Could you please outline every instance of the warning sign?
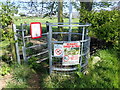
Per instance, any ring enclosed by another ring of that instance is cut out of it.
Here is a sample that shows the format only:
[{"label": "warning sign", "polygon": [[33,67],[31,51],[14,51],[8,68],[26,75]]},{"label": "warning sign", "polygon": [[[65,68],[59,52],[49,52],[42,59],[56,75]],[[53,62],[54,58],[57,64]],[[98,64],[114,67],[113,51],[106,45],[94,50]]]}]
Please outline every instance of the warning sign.
[{"label": "warning sign", "polygon": [[59,44],[54,44],[54,56],[63,56],[63,45]]},{"label": "warning sign", "polygon": [[78,41],[70,41],[72,42],[63,43],[63,56],[62,65],[67,65],[65,66],[70,65],[74,65],[79,64],[80,50],[80,42]]}]

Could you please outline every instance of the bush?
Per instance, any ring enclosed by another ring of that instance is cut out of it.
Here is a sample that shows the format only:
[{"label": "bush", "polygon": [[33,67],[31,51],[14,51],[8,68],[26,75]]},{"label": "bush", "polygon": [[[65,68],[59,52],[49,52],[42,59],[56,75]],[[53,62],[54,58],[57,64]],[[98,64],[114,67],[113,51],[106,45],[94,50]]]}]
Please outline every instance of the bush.
[{"label": "bush", "polygon": [[120,26],[119,22],[120,24],[120,18],[119,20],[120,16],[119,15],[120,11],[116,10],[108,11],[101,10],[100,12],[92,11],[88,12],[90,11],[81,10],[81,13],[80,22],[85,23],[89,23],[93,25],[89,28],[90,33],[89,31],[89,33],[91,37],[96,37],[100,39],[105,40],[107,42],[112,42],[113,44],[114,45],[118,47],[119,34],[120,30]]},{"label": "bush", "polygon": [[11,69],[8,64],[7,64],[4,62],[0,62],[0,75],[3,76],[10,73]]}]

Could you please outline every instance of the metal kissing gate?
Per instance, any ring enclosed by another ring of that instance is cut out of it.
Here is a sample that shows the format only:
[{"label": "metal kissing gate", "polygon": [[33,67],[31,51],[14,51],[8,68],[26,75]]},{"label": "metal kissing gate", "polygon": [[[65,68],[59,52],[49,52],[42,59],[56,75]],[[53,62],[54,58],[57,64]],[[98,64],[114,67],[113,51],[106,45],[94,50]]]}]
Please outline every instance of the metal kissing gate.
[{"label": "metal kissing gate", "polygon": [[30,58],[35,57],[40,60],[36,60],[37,63],[39,63],[45,60],[49,60],[49,69],[50,73],[55,72],[69,72],[67,73],[73,72],[77,70],[77,65],[80,65],[81,67],[85,67],[88,63],[89,54],[90,50],[90,38],[88,35],[88,31],[87,27],[91,25],[90,24],[86,24],[74,23],[68,24],[70,23],[45,23],[47,27],[48,30],[46,30],[42,33],[42,37],[37,39],[31,39],[31,35],[29,33],[28,28],[25,28],[30,24],[21,24],[21,30],[16,29],[15,25],[13,23],[13,29],[15,33],[18,33],[15,35],[16,41],[21,35],[22,39],[22,43],[20,43],[22,46],[22,51],[20,51],[18,46],[20,42],[16,42],[16,51],[18,63],[20,63],[20,54],[18,53],[22,52],[24,61],[27,62]]}]

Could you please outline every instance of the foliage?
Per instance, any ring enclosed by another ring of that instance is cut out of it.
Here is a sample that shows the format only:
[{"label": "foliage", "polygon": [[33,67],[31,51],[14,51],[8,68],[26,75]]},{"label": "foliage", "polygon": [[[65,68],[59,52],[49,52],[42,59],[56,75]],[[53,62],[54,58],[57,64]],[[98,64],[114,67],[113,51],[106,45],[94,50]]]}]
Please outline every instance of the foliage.
[{"label": "foliage", "polygon": [[21,65],[15,64],[17,65],[13,66],[14,70],[13,68],[13,72],[12,75],[13,73],[13,78],[19,82],[19,81],[23,81],[23,82],[28,80],[30,77],[30,73],[31,75],[34,71],[31,69],[30,68],[28,65]]},{"label": "foliage", "polygon": [[[88,72],[85,74],[84,72],[84,74],[80,72],[81,73],[68,75],[61,74],[63,75],[54,73],[43,78],[42,85],[43,88],[119,88],[119,79],[118,75],[119,71],[118,62],[119,64],[119,59],[118,59],[114,49],[108,49],[106,50],[101,50],[97,52],[98,53],[94,55],[97,56],[101,57],[100,58],[100,61],[95,64],[92,63],[95,61],[93,61],[94,56],[89,60],[88,70],[87,68],[85,72]],[[82,78],[81,76],[82,74]]]},{"label": "foliage", "polygon": [[24,88],[28,88],[28,87],[27,83],[20,81],[22,82],[8,82],[6,88],[18,88],[16,89],[20,88],[18,89]]},{"label": "foliage", "polygon": [[38,64],[35,62],[39,59],[35,57],[31,57],[28,61],[28,63],[31,69],[32,68],[36,70],[39,70],[40,64]]},{"label": "foliage", "polygon": [[0,75],[3,76],[9,74],[11,69],[8,64],[4,63],[5,62],[0,62]]},{"label": "foliage", "polygon": [[81,13],[80,22],[85,23],[89,23],[93,25],[89,28],[90,34],[89,32],[90,36],[94,37],[93,36],[106,41],[107,42],[111,42],[116,45],[118,45],[118,37],[120,29],[120,25],[118,24],[120,23],[119,16],[120,18],[119,13],[120,11],[114,10],[110,11],[106,11],[102,10],[99,12],[93,11],[89,12],[85,10],[81,10]]},{"label": "foliage", "polygon": [[16,15],[18,11],[17,12],[17,7],[16,7],[11,3],[8,1],[5,2],[7,3],[1,3],[1,4],[0,8],[1,6],[0,13],[0,21],[3,21],[1,22],[0,23],[3,27],[6,26],[10,25],[13,21],[13,17],[15,13]]},{"label": "foliage", "polygon": [[[0,27],[1,35],[0,42],[1,40],[0,45],[0,49],[1,47],[0,51],[2,51],[2,52],[0,56],[0,57],[6,53],[7,55],[8,56],[9,56],[8,53],[10,51],[12,50],[7,48],[11,46],[9,45],[13,46],[12,43],[14,43],[13,38],[13,34],[15,33],[13,33],[11,25],[13,21],[13,17],[15,13],[16,15],[17,11],[17,7],[16,7],[11,3],[8,1],[7,1],[3,3],[0,3]],[[13,51],[13,48],[12,49]]]},{"label": "foliage", "polygon": [[7,81],[7,85],[6,88],[30,88],[31,87],[31,83],[30,85],[31,81],[35,80],[32,78],[35,77],[37,75],[36,72],[27,65],[25,64],[21,65],[14,63],[10,66],[11,70],[10,69],[12,77],[11,79],[8,83]]},{"label": "foliage", "polygon": [[12,27],[9,25],[10,26],[3,28],[5,29],[1,29],[2,38],[0,38],[1,42],[0,43],[0,48],[1,48],[3,53],[1,54],[6,53],[7,53],[11,50],[9,49],[8,48],[10,44],[16,42],[14,41],[13,40],[14,35],[13,37],[14,34],[11,30]]},{"label": "foliage", "polygon": [[81,66],[79,64],[77,68],[79,69],[76,71],[76,73],[80,79],[81,78],[83,77],[83,73],[81,71]]}]

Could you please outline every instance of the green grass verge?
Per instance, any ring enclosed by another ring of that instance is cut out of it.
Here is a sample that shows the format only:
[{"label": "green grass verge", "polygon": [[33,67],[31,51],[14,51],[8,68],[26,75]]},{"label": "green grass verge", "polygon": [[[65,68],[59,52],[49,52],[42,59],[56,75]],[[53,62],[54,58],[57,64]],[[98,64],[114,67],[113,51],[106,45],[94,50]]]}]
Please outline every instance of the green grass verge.
[{"label": "green grass verge", "polygon": [[[119,62],[115,51],[113,49],[109,50],[108,49],[106,50],[102,50],[98,51],[96,55],[92,57],[89,61],[89,65],[87,71],[86,69],[87,73],[86,75],[78,76],[78,74],[68,75],[70,76],[64,76],[57,74],[52,74],[51,76],[49,75],[44,75],[47,77],[44,77],[42,83],[43,81],[42,85],[41,83],[42,87],[47,88],[118,88],[119,86],[119,79],[118,75],[119,71],[118,66],[118,62]],[[98,56],[100,57],[100,61],[99,61],[95,64],[92,63],[96,61],[93,61],[93,58],[95,57]]]},{"label": "green grass verge", "polygon": [[[57,18],[49,19],[51,18],[47,18],[33,17],[16,17],[14,18],[14,22],[16,25],[20,25],[21,23],[25,23],[30,24],[32,22],[37,22],[46,23],[46,21],[50,22],[51,23],[57,23],[58,21],[58,19]],[[74,18],[76,19],[72,19],[72,22],[79,22],[79,18]],[[69,22],[69,18],[64,18],[64,22]],[[44,24],[44,26],[45,26],[45,25]]]},{"label": "green grass verge", "polygon": [[[40,64],[36,64],[34,58],[31,59],[29,64],[31,65],[29,67],[25,65],[19,66],[14,66],[16,67],[13,71],[13,78],[18,82],[8,83],[7,87],[10,88],[25,88],[29,87],[28,81],[32,75],[31,73],[34,72],[31,70],[35,69],[34,70],[38,73],[40,79],[39,84],[41,88],[119,88],[119,75],[118,77],[119,72],[119,68],[118,66],[120,61],[119,60],[117,56],[116,50],[112,49],[107,49],[105,50],[100,50],[94,55],[90,58],[88,67],[86,70],[87,73],[84,75],[83,73],[77,72],[73,74],[65,76],[65,75],[53,73],[54,74],[49,75],[48,62],[43,62]],[[96,61],[95,57],[99,57],[100,59]],[[30,69],[32,68],[34,69]],[[34,80],[34,77],[33,78]]]}]

